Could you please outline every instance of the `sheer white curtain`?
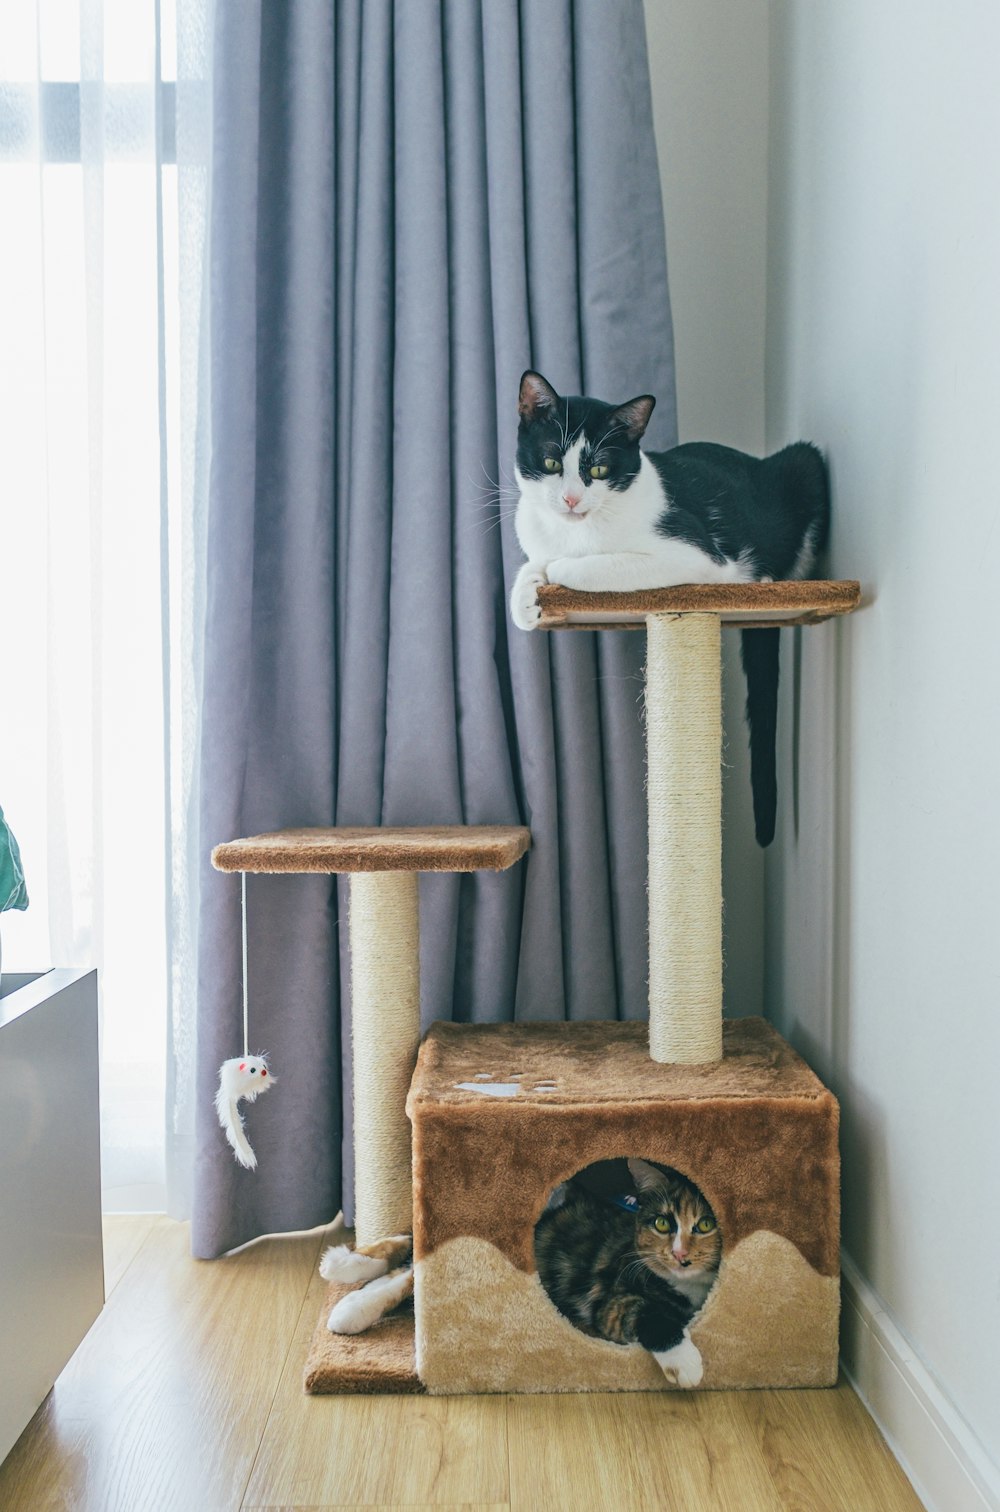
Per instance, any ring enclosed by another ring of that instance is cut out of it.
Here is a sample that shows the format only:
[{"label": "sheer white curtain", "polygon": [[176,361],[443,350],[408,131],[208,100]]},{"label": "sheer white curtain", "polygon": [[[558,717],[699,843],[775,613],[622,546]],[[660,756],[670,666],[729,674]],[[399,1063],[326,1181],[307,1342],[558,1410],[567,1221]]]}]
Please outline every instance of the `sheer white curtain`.
[{"label": "sheer white curtain", "polygon": [[163,1208],[168,1169],[173,1210],[185,1207],[188,1111],[183,1094],[193,1047],[193,869],[186,845],[194,756],[200,580],[199,536],[207,463],[199,425],[207,367],[201,314],[209,184],[211,0],[21,0],[0,7],[0,577],[2,588],[0,800],[21,846],[32,906],[2,921],[6,970],[94,964],[101,972],[103,1159],[107,1207]]}]

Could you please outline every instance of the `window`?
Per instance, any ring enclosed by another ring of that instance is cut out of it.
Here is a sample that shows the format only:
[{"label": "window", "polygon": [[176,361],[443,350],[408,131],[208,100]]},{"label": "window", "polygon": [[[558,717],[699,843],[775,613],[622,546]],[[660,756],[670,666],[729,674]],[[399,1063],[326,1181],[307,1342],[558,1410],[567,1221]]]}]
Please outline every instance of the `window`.
[{"label": "window", "polygon": [[[0,8],[0,316],[0,570],[4,587],[2,672],[6,717],[0,751],[0,799],[21,845],[31,902],[26,914],[3,917],[4,966],[13,970],[96,964],[101,970],[104,1175],[110,1206],[163,1207],[164,1107],[174,832],[180,824],[171,783],[183,781],[185,670],[188,527],[195,423],[201,257],[207,210],[207,72],[203,67],[206,7],[181,0],[29,0]],[[177,38],[199,37],[192,78],[177,81]],[[178,170],[178,120],[193,154],[183,175]],[[183,319],[194,303],[193,330],[185,335]]]}]

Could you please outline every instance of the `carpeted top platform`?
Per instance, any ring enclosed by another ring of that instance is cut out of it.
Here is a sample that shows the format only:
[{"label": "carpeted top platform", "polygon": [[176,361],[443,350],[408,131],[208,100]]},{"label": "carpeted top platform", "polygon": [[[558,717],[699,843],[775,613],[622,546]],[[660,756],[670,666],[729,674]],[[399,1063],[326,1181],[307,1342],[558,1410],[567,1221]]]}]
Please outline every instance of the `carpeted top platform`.
[{"label": "carpeted top platform", "polygon": [[626,629],[642,629],[650,613],[718,613],[724,623],[733,627],[763,627],[769,625],[816,624],[834,616],[848,614],[861,605],[861,589],[859,581],[794,580],[769,583],[699,584],[625,592],[584,592],[546,584],[537,591],[541,612],[540,629],[616,627]]},{"label": "carpeted top platform", "polygon": [[518,1107],[643,1102],[668,1098],[673,1102],[684,1099],[819,1098],[829,1096],[821,1081],[770,1024],[760,1018],[726,1020],[723,1027],[724,1052],[722,1061],[703,1065],[663,1065],[649,1058],[647,1023],[610,1021],[480,1025],[445,1022],[433,1023],[422,1045],[408,1100],[409,1115],[423,1099],[444,1106],[481,1106],[491,1095],[487,1082],[519,1087],[509,1095]]},{"label": "carpeted top platform", "polygon": [[468,825],[419,827],[366,827],[294,828],[233,840],[214,847],[211,864],[220,871],[274,874],[389,872],[465,872],[506,870],[517,862],[530,848],[530,831],[522,826]]}]

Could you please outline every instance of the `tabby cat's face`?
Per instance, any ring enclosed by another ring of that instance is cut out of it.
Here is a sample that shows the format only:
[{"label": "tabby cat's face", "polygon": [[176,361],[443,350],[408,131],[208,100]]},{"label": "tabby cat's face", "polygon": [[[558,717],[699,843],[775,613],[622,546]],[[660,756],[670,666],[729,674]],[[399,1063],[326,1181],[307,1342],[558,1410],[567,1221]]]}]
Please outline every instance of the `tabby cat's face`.
[{"label": "tabby cat's face", "polygon": [[656,401],[650,396],[642,396],[617,407],[590,398],[560,397],[541,375],[530,371],[522,376],[519,399],[520,420],[515,472],[522,497],[532,508],[553,513],[568,522],[580,522],[608,506],[630,486],[642,466],[639,444]]},{"label": "tabby cat's face", "polygon": [[721,1238],[713,1211],[697,1188],[680,1177],[667,1175],[645,1162],[629,1160],[629,1166],[638,1186],[637,1249],[639,1256],[651,1270],[672,1281],[691,1281],[717,1270],[721,1255]]}]

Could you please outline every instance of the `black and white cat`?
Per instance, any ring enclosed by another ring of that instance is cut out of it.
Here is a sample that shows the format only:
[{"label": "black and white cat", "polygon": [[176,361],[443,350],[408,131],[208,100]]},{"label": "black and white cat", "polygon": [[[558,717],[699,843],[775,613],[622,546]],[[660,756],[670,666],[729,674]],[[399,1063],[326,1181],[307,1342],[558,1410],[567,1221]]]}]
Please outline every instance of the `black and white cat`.
[{"label": "black and white cat", "polygon": [[[539,373],[528,370],[521,378],[516,473],[520,494],[515,516],[516,534],[527,559],[517,574],[511,597],[511,618],[520,629],[534,629],[540,617],[536,590],[549,582],[580,590],[635,590],[695,583],[761,582],[808,577],[828,534],[829,496],[826,466],[816,447],[800,441],[763,460],[713,443],[688,443],[660,453],[643,452],[639,446],[656,401],[644,394],[617,406],[587,397],[561,397]],[[761,846],[772,841],[776,814],[775,740],[778,676],[778,630],[768,628],[742,631],[742,652],[748,690],[747,702],[756,834]]]}]

